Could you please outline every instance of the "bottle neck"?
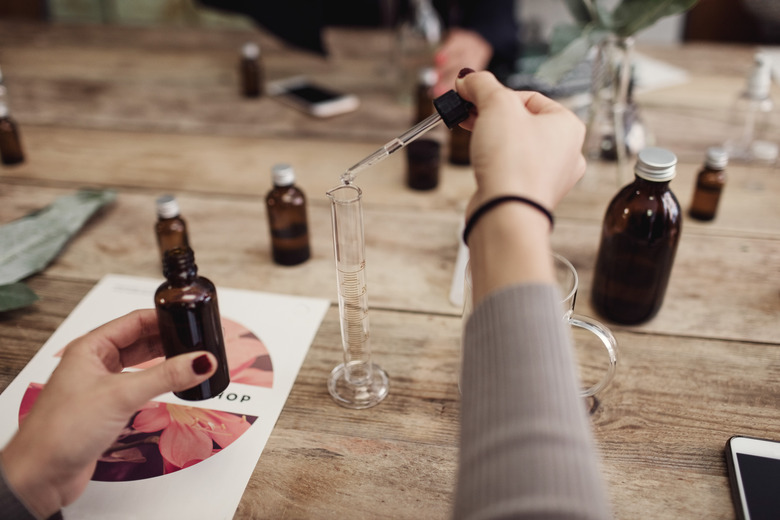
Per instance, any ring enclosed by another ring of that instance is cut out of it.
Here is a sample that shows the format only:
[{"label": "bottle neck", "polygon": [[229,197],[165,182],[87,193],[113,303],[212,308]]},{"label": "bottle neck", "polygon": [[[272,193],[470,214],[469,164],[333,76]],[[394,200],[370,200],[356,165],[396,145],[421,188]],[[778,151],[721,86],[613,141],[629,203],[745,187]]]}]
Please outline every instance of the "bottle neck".
[{"label": "bottle neck", "polygon": [[169,250],[165,252],[163,262],[163,273],[167,280],[174,284],[181,284],[194,280],[197,276],[197,267],[194,261],[194,253],[189,247],[182,247]]},{"label": "bottle neck", "polygon": [[669,189],[669,184],[672,179],[661,181],[654,181],[643,178],[637,175],[635,175],[634,185],[648,190],[657,191],[665,191]]}]

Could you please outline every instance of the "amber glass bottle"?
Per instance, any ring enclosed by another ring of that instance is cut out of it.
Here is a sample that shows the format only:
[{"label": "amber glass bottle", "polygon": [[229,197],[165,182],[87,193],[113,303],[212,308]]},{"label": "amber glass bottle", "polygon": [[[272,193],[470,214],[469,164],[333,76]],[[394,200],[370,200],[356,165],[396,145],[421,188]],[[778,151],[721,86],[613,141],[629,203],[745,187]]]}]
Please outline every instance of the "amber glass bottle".
[{"label": "amber glass bottle", "polygon": [[471,132],[457,125],[451,128],[449,146],[449,162],[452,164],[465,166],[470,165],[470,146]]},{"label": "amber glass bottle", "polygon": [[677,158],[672,152],[659,148],[646,148],[639,153],[635,169],[635,181],[620,190],[608,206],[604,220],[592,287],[592,305],[599,314],[612,321],[624,324],[636,324],[651,319],[661,307],[670,276],[681,231],[682,218],[679,203],[669,187],[669,183],[675,175]]},{"label": "amber glass bottle", "polygon": [[438,76],[436,70],[432,67],[427,67],[420,70],[417,87],[416,98],[416,114],[413,124],[418,123],[435,113],[435,108],[433,104],[432,89],[436,83]]},{"label": "amber glass bottle", "polygon": [[[6,165],[11,165],[20,163],[24,161],[24,154],[22,148],[18,127],[15,121],[11,116],[6,104],[0,101],[0,161]],[[1,84],[0,88],[4,88]]]},{"label": "amber glass bottle", "polygon": [[722,190],[726,182],[726,174],[725,169],[728,163],[728,155],[725,149],[721,147],[712,147],[707,150],[705,163],[697,176],[695,189],[689,212],[690,216],[699,220],[709,221],[715,218]]},{"label": "amber glass bottle", "polygon": [[283,265],[295,265],[306,261],[310,256],[310,250],[305,196],[301,189],[295,186],[295,173],[291,166],[284,164],[274,165],[272,171],[273,189],[266,195],[266,205],[271,238],[272,254],[274,262]]},{"label": "amber glass bottle", "polygon": [[166,251],[176,248],[184,248],[189,247],[189,243],[186,223],[180,215],[180,209],[177,201],[173,195],[163,195],[157,199],[156,203],[158,219],[155,225],[155,230],[161,257],[164,257]]},{"label": "amber glass bottle", "polygon": [[155,294],[155,304],[160,332],[166,358],[189,352],[203,350],[211,352],[217,358],[218,366],[214,375],[199,385],[187,390],[175,393],[178,397],[188,400],[201,400],[215,397],[227,388],[230,378],[215,287],[211,281],[198,275],[192,250],[188,248],[176,248],[166,252],[163,263],[163,272],[167,280],[160,285]]},{"label": "amber glass bottle", "polygon": [[246,97],[258,97],[262,95],[263,91],[263,72],[260,60],[260,48],[256,43],[248,42],[242,48],[239,68],[241,80],[241,92]]}]

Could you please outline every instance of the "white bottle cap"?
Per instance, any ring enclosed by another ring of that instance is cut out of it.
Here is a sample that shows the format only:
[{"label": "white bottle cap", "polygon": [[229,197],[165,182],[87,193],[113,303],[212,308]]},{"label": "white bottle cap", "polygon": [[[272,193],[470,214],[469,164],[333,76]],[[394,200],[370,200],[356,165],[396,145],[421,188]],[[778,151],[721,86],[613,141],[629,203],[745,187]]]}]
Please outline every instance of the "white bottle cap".
[{"label": "white bottle cap", "polygon": [[287,186],[292,185],[295,181],[295,175],[294,170],[290,164],[277,164],[272,167],[272,174],[273,184],[276,186]]},{"label": "white bottle cap", "polygon": [[432,87],[437,83],[438,79],[438,73],[434,67],[426,67],[421,69],[420,68],[418,79],[419,83],[424,86],[428,87]]},{"label": "white bottle cap", "polygon": [[260,48],[256,43],[252,42],[248,42],[243,45],[241,53],[244,58],[251,59],[255,59],[259,57],[260,53]]},{"label": "white bottle cap", "polygon": [[676,174],[676,170],[677,158],[675,154],[668,150],[656,147],[648,147],[639,152],[635,169],[635,174],[639,177],[649,181],[660,182],[668,181],[674,178]]},{"label": "white bottle cap", "polygon": [[173,195],[163,195],[158,198],[156,202],[158,217],[165,219],[177,217],[180,213],[180,209],[177,201]]},{"label": "white bottle cap", "polygon": [[706,164],[710,169],[719,170],[725,169],[728,163],[729,156],[727,151],[724,147],[718,146],[712,146],[707,149],[706,156]]},{"label": "white bottle cap", "polygon": [[757,52],[754,57],[754,65],[748,80],[747,91],[748,96],[752,99],[757,100],[765,99],[769,97],[771,86],[771,58],[765,53]]}]

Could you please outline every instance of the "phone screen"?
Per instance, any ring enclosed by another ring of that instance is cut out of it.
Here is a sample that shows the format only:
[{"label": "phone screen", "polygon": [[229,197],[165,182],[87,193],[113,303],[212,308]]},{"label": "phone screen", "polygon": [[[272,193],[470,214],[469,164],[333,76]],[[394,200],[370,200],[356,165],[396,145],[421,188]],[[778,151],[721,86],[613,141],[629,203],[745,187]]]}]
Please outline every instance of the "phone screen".
[{"label": "phone screen", "polygon": [[748,509],[751,520],[776,520],[780,511],[780,460],[737,452],[737,458]]},{"label": "phone screen", "polygon": [[340,97],[340,94],[318,87],[307,85],[290,88],[286,94],[298,97],[305,100],[310,103],[317,103],[332,100]]}]

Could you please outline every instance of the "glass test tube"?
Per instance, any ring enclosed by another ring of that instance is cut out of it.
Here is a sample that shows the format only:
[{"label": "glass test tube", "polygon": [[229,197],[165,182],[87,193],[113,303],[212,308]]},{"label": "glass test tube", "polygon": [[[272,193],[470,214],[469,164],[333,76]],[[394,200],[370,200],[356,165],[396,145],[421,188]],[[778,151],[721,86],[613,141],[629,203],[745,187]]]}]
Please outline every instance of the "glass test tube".
[{"label": "glass test tube", "polygon": [[328,381],[329,392],[337,403],[348,408],[359,409],[371,407],[382,401],[388,393],[388,379],[386,373],[378,366],[371,362],[371,356],[367,292],[365,274],[365,247],[361,199],[363,191],[353,184],[344,184],[331,189],[327,194],[331,201],[332,225],[344,362],[333,369]]}]

